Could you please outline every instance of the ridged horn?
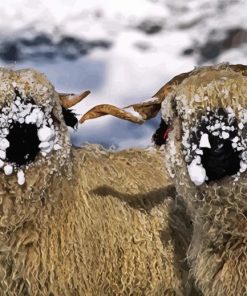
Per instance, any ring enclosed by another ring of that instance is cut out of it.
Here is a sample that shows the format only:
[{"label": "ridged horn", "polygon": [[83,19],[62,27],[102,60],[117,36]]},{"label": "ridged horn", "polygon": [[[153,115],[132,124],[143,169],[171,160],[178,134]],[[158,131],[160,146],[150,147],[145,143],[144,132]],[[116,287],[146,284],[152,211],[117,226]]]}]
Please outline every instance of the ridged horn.
[{"label": "ridged horn", "polygon": [[90,91],[88,90],[79,94],[63,93],[58,93],[61,103],[62,106],[67,109],[72,107],[79,103],[80,102],[86,97],[90,94]]},{"label": "ridged horn", "polygon": [[186,78],[190,75],[192,71],[191,72],[183,73],[174,77],[157,92],[152,98],[148,99],[141,103],[134,104],[121,108],[117,107],[113,105],[107,104],[98,105],[90,110],[80,118],[79,122],[82,123],[87,120],[96,118],[107,115],[111,115],[122,119],[130,121],[134,123],[142,124],[146,120],[153,118],[157,115],[161,107],[162,102],[169,93],[173,90],[173,86],[179,84]]}]

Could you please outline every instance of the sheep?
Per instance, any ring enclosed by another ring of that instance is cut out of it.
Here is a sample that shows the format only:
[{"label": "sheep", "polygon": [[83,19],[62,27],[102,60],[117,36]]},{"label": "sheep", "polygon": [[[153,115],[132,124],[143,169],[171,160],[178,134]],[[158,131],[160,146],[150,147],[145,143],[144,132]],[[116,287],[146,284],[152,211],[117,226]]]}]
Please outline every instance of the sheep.
[{"label": "sheep", "polygon": [[69,140],[67,125],[76,126],[77,120],[70,108],[88,95],[88,91],[78,95],[58,93],[44,75],[32,69],[25,69],[16,71],[0,68],[0,75],[0,257],[0,295],[12,296],[27,295],[73,295],[190,295],[191,287],[188,277],[188,269],[184,259],[191,235],[191,225],[182,200],[176,196],[175,189],[162,164],[163,153],[140,149],[132,149],[124,151],[110,151],[93,144],[80,148],[72,147]]},{"label": "sheep", "polygon": [[[189,214],[193,222],[193,234],[187,255],[190,263],[190,273],[194,278],[197,285],[204,295],[225,295],[234,296],[247,295],[247,202],[246,198],[247,190],[247,177],[246,173],[247,165],[247,94],[247,66],[239,65],[219,64],[221,65],[200,67],[190,72],[181,74],[175,77],[169,82],[152,98],[142,103],[129,106],[119,110],[126,112],[131,109],[138,113],[135,117],[142,122],[154,116],[161,108],[162,118],[169,129],[168,138],[165,145],[166,157],[166,167],[173,180],[178,194],[184,201]],[[83,120],[113,113],[111,107],[97,107],[85,114]]]}]

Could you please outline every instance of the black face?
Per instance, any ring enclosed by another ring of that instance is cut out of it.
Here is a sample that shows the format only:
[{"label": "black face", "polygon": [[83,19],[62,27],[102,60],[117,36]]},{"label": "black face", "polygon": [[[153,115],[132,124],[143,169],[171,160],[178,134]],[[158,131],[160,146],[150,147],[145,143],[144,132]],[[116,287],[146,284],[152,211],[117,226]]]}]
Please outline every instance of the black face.
[{"label": "black face", "polygon": [[[197,130],[192,133],[190,141],[192,145],[197,145],[201,151],[201,163],[206,171],[207,181],[217,180],[226,176],[235,175],[240,169],[240,159],[241,147],[238,147],[234,140],[239,138],[239,128],[235,117],[229,117],[229,114],[221,108],[216,113],[209,111],[206,116],[202,119],[197,127]],[[201,136],[207,134],[208,138],[211,147],[199,147]],[[191,152],[191,158],[195,156],[197,150]]]},{"label": "black face", "polygon": [[17,88],[15,91],[16,96],[11,105],[7,105],[0,110],[0,117],[1,121],[0,128],[0,134],[1,140],[8,144],[5,147],[1,146],[2,161],[6,164],[8,163],[17,168],[30,163],[34,161],[40,150],[39,146],[41,142],[38,136],[38,129],[42,127],[42,125],[49,125],[48,120],[46,120],[45,112],[41,107],[37,106],[32,98],[27,98],[23,99]]},{"label": "black face", "polygon": [[[54,146],[57,142],[54,122],[59,125],[59,122],[53,114],[47,113],[43,107],[37,105],[33,99],[29,97],[22,98],[20,92],[15,88],[15,98],[11,104],[7,105],[0,110],[0,162],[2,166],[8,164],[10,164],[16,168],[26,165],[34,161],[40,151],[44,157],[45,156],[52,151]],[[72,111],[62,107],[62,112],[66,124],[74,128],[77,127],[77,119]]]},{"label": "black face", "polygon": [[215,137],[210,136],[209,139],[212,149],[203,148],[203,154],[201,160],[202,164],[206,171],[206,174],[208,178],[208,181],[216,180],[226,176],[234,175],[239,171],[240,167],[240,160],[239,156],[240,152],[233,149],[231,140],[220,141]]}]

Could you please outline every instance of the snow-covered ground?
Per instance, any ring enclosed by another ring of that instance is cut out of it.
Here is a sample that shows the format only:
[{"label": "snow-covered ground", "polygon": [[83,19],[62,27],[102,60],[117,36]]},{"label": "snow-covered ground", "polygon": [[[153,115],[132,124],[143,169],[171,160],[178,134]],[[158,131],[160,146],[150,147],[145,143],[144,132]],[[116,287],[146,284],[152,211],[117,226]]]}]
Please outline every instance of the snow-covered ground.
[{"label": "snow-covered ground", "polygon": [[[191,70],[194,66],[224,61],[247,64],[247,22],[246,18],[247,2],[243,0],[186,0],[86,0],[35,0],[11,0],[0,2],[0,61],[1,65],[14,68],[33,67],[44,73],[54,84],[58,91],[78,92],[89,88],[93,93],[76,107],[76,112],[81,115],[97,104],[108,103],[123,106],[149,98],[167,81],[176,74]],[[159,120],[155,119],[138,126],[108,116],[86,122],[75,132],[71,132],[72,142],[78,146],[86,142],[102,143],[106,146],[114,145],[118,148],[149,145],[153,133],[159,124]]]}]

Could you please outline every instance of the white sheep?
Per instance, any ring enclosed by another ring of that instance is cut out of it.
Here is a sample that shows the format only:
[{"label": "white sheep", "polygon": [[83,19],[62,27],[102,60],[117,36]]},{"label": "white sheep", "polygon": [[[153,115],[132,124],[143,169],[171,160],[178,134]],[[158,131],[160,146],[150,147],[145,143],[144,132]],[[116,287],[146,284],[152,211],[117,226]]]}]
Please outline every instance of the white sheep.
[{"label": "white sheep", "polygon": [[162,166],[163,155],[157,152],[138,149],[118,152],[107,151],[95,145],[88,145],[81,149],[71,148],[66,123],[73,126],[77,123],[69,108],[86,96],[88,92],[79,95],[59,94],[43,75],[31,69],[15,71],[0,68],[0,263],[0,295],[54,295],[81,295],[189,295],[190,287],[187,276],[188,272],[184,258],[190,238],[191,227],[182,202],[175,194],[175,190]]}]

